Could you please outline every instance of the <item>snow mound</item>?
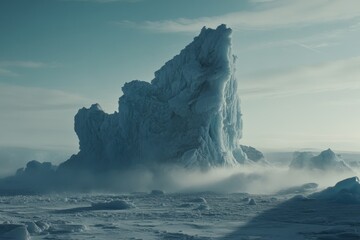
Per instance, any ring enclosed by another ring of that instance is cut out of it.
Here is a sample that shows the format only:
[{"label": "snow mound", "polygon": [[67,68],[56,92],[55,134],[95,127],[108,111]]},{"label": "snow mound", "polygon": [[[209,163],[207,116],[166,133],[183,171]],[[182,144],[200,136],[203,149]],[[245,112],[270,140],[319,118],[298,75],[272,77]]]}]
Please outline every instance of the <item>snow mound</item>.
[{"label": "snow mound", "polygon": [[176,56],[155,73],[155,78],[150,82],[135,80],[125,84],[122,88],[123,94],[120,98],[118,112],[111,114],[105,113],[98,104],[94,104],[89,108],[81,108],[75,116],[75,129],[80,145],[80,152],[61,165],[59,169],[86,169],[98,171],[113,169],[124,169],[132,166],[145,165],[151,165],[155,163],[174,163],[187,167],[197,167],[205,169],[214,166],[232,166],[244,161],[246,157],[239,143],[242,136],[242,116],[240,108],[240,102],[237,92],[237,81],[235,77],[235,63],[236,57],[231,52],[231,34],[232,30],[223,24],[215,29],[203,28],[199,36]]},{"label": "snow mound", "polygon": [[21,224],[0,224],[0,239],[3,240],[31,240],[30,235],[25,225]]},{"label": "snow mound", "polygon": [[50,226],[50,224],[46,222],[42,221],[36,221],[35,223],[38,228],[39,228],[41,232],[48,230]]},{"label": "snow mound", "polygon": [[135,206],[134,204],[124,200],[114,200],[105,202],[92,203],[91,206],[92,210],[121,210],[135,208]]},{"label": "snow mound", "polygon": [[165,195],[165,192],[161,190],[152,190],[150,194],[153,195],[160,196]]},{"label": "snow mound", "polygon": [[72,233],[83,232],[87,230],[88,229],[87,226],[80,224],[52,224],[48,230],[49,233],[54,234],[67,234]]},{"label": "snow mound", "polygon": [[209,205],[205,204],[201,204],[197,207],[193,209],[196,210],[200,210],[201,211],[206,210],[210,210],[210,209]]},{"label": "snow mound", "polygon": [[35,233],[37,234],[42,232],[42,230],[39,226],[38,227],[36,223],[32,222],[26,222],[25,224],[27,229],[29,233],[33,234]]},{"label": "snow mound", "polygon": [[294,196],[289,200],[296,201],[309,201],[313,199],[309,198],[308,197],[301,194],[299,194]]},{"label": "snow mound", "polygon": [[252,198],[250,198],[248,202],[248,205],[257,205],[256,201]]},{"label": "snow mound", "polygon": [[194,203],[198,203],[207,204],[207,202],[205,198],[201,197],[197,197],[195,198],[190,199],[187,201]]},{"label": "snow mound", "polygon": [[311,152],[295,152],[294,157],[289,167],[290,169],[295,170],[315,170],[328,171],[328,170],[345,172],[349,171],[350,172],[352,171],[350,167],[342,160],[340,156],[335,154],[331,149],[327,149],[316,156]]},{"label": "snow mound", "polygon": [[181,204],[177,207],[182,208],[188,208],[193,206],[193,204],[189,203],[185,203]]},{"label": "snow mound", "polygon": [[331,201],[348,204],[354,203],[359,204],[360,202],[360,182],[358,177],[352,177],[347,179],[346,179],[339,182],[334,186],[326,189],[320,192],[315,193],[309,196],[313,197],[312,198]]}]

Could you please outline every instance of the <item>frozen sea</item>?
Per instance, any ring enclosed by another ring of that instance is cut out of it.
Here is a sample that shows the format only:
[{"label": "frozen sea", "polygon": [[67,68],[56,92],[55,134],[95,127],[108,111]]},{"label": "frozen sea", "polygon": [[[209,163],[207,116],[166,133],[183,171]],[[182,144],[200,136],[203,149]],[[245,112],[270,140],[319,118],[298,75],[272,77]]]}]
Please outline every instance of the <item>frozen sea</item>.
[{"label": "frozen sea", "polygon": [[27,196],[0,196],[0,221],[4,224],[0,224],[0,239],[79,239],[162,239],[181,240],[214,239],[348,239],[360,239],[360,204],[347,204],[311,199],[294,193],[285,195],[251,195],[246,193],[222,194],[210,192],[188,193],[164,193],[160,191],[152,193],[110,194],[58,194]]}]

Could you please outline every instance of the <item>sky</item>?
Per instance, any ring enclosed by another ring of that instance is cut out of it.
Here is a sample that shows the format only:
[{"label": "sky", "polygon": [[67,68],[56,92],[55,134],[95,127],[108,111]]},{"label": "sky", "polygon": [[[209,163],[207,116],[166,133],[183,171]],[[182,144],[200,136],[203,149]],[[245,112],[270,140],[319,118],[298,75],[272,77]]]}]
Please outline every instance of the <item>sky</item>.
[{"label": "sky", "polygon": [[236,72],[241,100],[244,124],[242,144],[253,146],[261,150],[333,149],[340,151],[360,151],[360,1],[352,0],[168,0],[0,0],[0,146],[55,150],[76,153],[78,149],[78,142],[73,126],[75,113],[82,107],[88,107],[93,103],[99,103],[107,113],[113,113],[117,108],[118,98],[122,95],[121,88],[124,83],[135,79],[151,81],[156,70],[178,53],[197,35],[203,26],[214,28],[223,22],[233,29],[232,47],[237,59]]}]

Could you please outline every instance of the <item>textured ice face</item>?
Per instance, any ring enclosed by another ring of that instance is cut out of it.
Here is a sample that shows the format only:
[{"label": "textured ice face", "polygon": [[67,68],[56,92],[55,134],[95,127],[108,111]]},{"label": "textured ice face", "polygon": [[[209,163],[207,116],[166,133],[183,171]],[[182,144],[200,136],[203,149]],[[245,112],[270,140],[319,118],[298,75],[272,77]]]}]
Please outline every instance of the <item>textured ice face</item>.
[{"label": "textured ice face", "polygon": [[189,167],[205,167],[235,165],[239,162],[243,162],[246,157],[239,144],[242,133],[242,123],[239,98],[237,92],[237,82],[235,78],[235,58],[231,52],[231,30],[224,25],[220,25],[216,30],[203,28],[199,36],[176,56],[155,73],[155,77],[150,83],[136,80],[125,84],[122,89],[123,93],[119,100],[119,107],[118,112],[111,114],[104,113],[99,105],[95,104],[88,109],[82,108],[75,117],[75,130],[79,138],[80,146],[80,152],[61,166],[79,166],[91,169],[123,169],[130,166],[143,165],[150,165],[154,163],[174,163]]}]

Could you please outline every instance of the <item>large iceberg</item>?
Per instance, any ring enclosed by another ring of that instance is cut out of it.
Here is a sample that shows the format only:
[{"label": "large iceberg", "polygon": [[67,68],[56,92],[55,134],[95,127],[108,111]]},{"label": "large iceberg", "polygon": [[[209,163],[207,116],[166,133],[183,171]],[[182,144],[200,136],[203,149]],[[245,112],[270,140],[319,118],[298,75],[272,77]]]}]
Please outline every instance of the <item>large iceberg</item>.
[{"label": "large iceberg", "polygon": [[74,155],[67,161],[60,165],[58,169],[85,169],[98,171],[112,169],[123,169],[139,165],[146,166],[162,163],[166,164],[173,163],[190,168],[194,167],[204,169],[215,166],[233,166],[248,160],[239,143],[242,136],[242,115],[240,109],[240,102],[237,91],[237,81],[235,77],[235,62],[236,58],[231,52],[231,34],[232,30],[223,24],[215,29],[203,28],[198,36],[176,56],[157,71],[151,83],[143,81],[135,80],[125,84],[122,88],[123,94],[120,98],[118,112],[111,114],[105,113],[97,103],[88,108],[81,108],[75,117],[75,131],[79,138],[80,150],[78,154]]}]

